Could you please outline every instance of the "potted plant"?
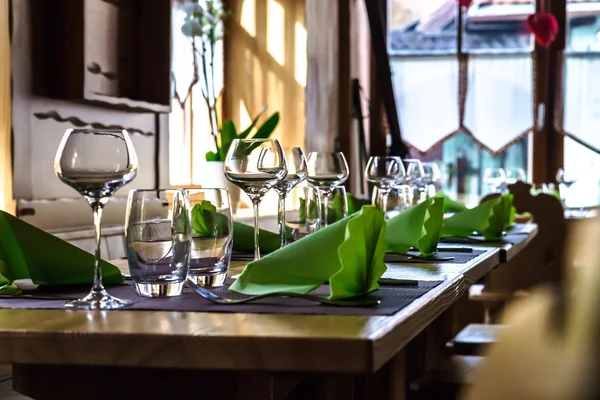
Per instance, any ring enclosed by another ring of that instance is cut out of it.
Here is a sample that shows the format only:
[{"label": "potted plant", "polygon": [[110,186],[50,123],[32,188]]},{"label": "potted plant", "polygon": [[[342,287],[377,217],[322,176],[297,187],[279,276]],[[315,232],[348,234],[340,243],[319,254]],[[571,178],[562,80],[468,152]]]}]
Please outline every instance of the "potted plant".
[{"label": "potted plant", "polygon": [[225,19],[231,16],[231,11],[224,9],[221,1],[215,0],[203,0],[202,5],[196,0],[185,0],[183,6],[186,14],[181,30],[184,35],[189,38],[193,57],[193,77],[186,96],[183,100],[176,94],[176,98],[183,109],[193,87],[197,84],[201,85],[203,99],[209,116],[209,129],[214,141],[215,151],[208,151],[205,157],[206,162],[202,179],[202,185],[206,187],[223,188],[229,188],[233,207],[236,209],[240,194],[239,188],[231,184],[224,176],[223,167],[226,155],[233,140],[253,137],[258,138],[269,138],[279,122],[279,113],[272,114],[264,123],[257,127],[257,123],[267,109],[265,105],[248,127],[239,133],[232,119],[221,121],[216,102],[222,93],[216,91],[215,78],[215,54],[217,46],[224,36],[225,32],[223,25]]}]

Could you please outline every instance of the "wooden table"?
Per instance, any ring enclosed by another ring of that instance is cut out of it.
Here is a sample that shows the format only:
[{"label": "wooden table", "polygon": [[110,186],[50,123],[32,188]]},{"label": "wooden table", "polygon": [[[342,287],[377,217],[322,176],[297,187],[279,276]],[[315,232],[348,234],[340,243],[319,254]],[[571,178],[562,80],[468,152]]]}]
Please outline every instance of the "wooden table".
[{"label": "wooden table", "polygon": [[[219,399],[352,399],[403,399],[407,383],[437,360],[445,343],[455,332],[452,322],[452,305],[466,294],[469,287],[501,262],[499,248],[481,247],[486,253],[466,264],[396,264],[388,266],[410,277],[427,280],[443,280],[443,283],[393,316],[338,316],[135,311],[83,311],[0,309],[0,363],[13,363],[14,389],[37,399],[72,398],[100,399],[165,398],[173,399],[204,396]],[[240,266],[234,266],[231,273],[239,272]]]}]

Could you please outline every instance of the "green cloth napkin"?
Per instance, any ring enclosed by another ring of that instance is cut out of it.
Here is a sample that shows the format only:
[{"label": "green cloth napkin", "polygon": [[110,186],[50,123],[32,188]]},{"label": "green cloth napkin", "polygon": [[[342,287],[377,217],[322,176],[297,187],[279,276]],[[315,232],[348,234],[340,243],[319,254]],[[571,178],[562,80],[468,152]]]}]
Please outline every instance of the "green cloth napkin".
[{"label": "green cloth napkin", "polygon": [[437,252],[437,248],[442,232],[443,215],[444,213],[443,209],[444,199],[439,197],[433,197],[404,211],[398,215],[386,221],[386,239],[389,251],[406,253],[411,248],[417,248],[423,256],[428,256]]},{"label": "green cloth napkin", "polygon": [[452,199],[448,196],[442,191],[437,191],[436,196],[444,199],[443,211],[446,213],[455,213],[463,211],[467,209],[466,205],[462,203]]},{"label": "green cloth napkin", "polygon": [[231,291],[252,295],[280,292],[308,293],[328,281],[330,285],[330,298],[335,299],[353,297],[371,292],[379,288],[378,280],[386,270],[384,259],[386,250],[384,213],[371,206],[365,206],[362,210],[281,249],[247,265],[243,272],[230,288]]},{"label": "green cloth napkin", "polygon": [[350,193],[347,193],[346,196],[347,197],[348,215],[351,215],[361,210],[362,206],[366,206],[371,204],[370,200],[360,199]]},{"label": "green cloth napkin", "polygon": [[[14,294],[19,292],[18,288],[11,283],[16,279],[31,279],[36,285],[53,285],[92,284],[93,276],[94,256],[34,226],[3,211],[0,212],[0,294]],[[123,283],[123,278],[119,268],[105,261],[101,261],[102,273],[104,282],[108,284],[118,284]]]},{"label": "green cloth napkin", "polygon": [[[254,253],[254,227],[249,225],[233,221],[233,251],[247,253]],[[260,229],[259,234],[259,244],[261,252],[270,253],[280,248],[280,238],[279,234],[266,230]]]},{"label": "green cloth napkin", "polygon": [[[502,237],[504,229],[510,222],[512,207],[513,195],[509,194],[489,200],[473,208],[462,211],[444,220],[444,225],[443,236],[459,236],[466,237],[471,236],[475,232],[481,235],[487,240],[496,240]],[[514,213],[512,217],[514,221]]]}]

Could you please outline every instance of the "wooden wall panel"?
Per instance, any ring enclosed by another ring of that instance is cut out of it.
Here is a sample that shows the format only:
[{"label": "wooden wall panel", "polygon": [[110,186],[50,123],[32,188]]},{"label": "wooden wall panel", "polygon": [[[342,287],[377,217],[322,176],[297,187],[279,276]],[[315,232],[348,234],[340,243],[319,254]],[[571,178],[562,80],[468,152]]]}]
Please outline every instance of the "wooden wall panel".
[{"label": "wooden wall panel", "polygon": [[10,74],[11,68],[10,45],[9,18],[9,0],[0,0],[0,181],[0,209],[13,213],[15,212],[15,204],[13,198],[12,182],[11,129],[12,110],[11,103],[11,89]]}]

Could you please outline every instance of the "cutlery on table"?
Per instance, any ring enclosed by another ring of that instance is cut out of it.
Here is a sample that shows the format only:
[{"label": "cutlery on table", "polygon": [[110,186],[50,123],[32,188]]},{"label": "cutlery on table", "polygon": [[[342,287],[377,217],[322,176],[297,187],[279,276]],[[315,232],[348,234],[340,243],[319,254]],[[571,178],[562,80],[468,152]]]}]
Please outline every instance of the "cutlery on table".
[{"label": "cutlery on table", "polygon": [[332,300],[320,296],[308,294],[302,294],[283,292],[272,293],[252,296],[242,299],[235,299],[223,298],[196,284],[187,280],[186,285],[203,298],[217,304],[225,304],[229,305],[242,304],[270,297],[286,297],[302,299],[328,305],[337,306],[371,307],[380,305],[381,303],[380,299],[374,296],[359,297],[355,298],[339,300]]}]

